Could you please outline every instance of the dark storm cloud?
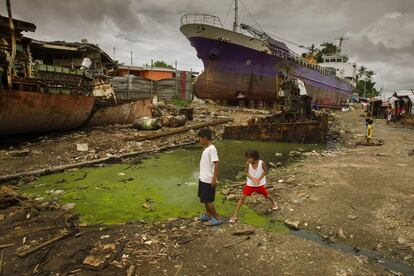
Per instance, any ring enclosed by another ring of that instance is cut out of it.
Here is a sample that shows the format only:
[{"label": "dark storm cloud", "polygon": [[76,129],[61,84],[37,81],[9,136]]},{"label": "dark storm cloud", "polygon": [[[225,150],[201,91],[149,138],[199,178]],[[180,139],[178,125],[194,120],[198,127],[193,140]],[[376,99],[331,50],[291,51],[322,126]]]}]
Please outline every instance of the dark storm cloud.
[{"label": "dark storm cloud", "polygon": [[32,21],[44,27],[52,28],[57,23],[65,24],[67,28],[59,30],[65,33],[66,30],[77,29],[78,33],[82,33],[82,28],[86,28],[86,30],[92,29],[100,26],[104,21],[108,20],[114,24],[117,28],[130,31],[141,25],[138,14],[134,12],[133,5],[133,1],[129,0],[118,0],[114,1],[108,0],[69,0],[65,1],[53,0],[12,0],[13,9],[15,14],[22,18]]},{"label": "dark storm cloud", "polygon": [[[414,0],[335,0],[244,0],[239,4],[240,21],[263,29],[267,32],[300,44],[309,46],[313,43],[317,46],[326,41],[335,42],[335,38],[345,34],[348,39],[344,41],[344,50],[360,65],[364,64],[377,73],[375,79],[379,85],[385,84],[388,89],[414,88],[414,74],[411,68],[414,63],[413,53],[414,21]],[[29,36],[46,40],[58,40],[77,41],[86,38],[112,54],[112,49],[116,47],[117,59],[125,62],[129,60],[129,52],[134,51],[134,64],[149,63],[151,59],[163,59],[172,65],[176,59],[180,68],[202,70],[202,64],[196,57],[195,51],[179,31],[181,15],[185,13],[207,13],[219,16],[227,28],[231,28],[234,13],[231,9],[232,0],[157,0],[29,0],[12,0],[12,7],[16,18],[32,22],[38,26],[36,33]],[[296,50],[300,49],[288,44]]]}]

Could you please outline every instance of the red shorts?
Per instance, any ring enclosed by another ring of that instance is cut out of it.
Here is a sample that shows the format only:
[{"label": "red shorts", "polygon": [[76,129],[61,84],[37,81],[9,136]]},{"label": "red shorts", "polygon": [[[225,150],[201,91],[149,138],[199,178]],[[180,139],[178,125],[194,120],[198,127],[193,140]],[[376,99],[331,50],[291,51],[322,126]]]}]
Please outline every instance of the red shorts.
[{"label": "red shorts", "polygon": [[257,186],[259,187],[254,187],[246,185],[243,189],[243,194],[246,196],[252,196],[250,195],[254,192],[263,195],[266,199],[269,195],[265,187],[265,185]]}]

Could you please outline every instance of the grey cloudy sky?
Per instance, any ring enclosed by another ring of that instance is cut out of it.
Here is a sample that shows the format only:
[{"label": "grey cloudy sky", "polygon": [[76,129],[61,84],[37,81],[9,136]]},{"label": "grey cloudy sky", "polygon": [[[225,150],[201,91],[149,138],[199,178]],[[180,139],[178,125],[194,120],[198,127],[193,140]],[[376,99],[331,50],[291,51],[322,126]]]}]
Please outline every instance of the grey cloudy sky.
[{"label": "grey cloudy sky", "polygon": [[[134,66],[149,63],[151,59],[164,60],[172,65],[177,59],[179,69],[202,70],[202,64],[196,57],[195,51],[179,30],[181,14],[190,13],[207,13],[217,15],[224,21],[231,4],[231,0],[87,0],[12,0],[12,8],[15,18],[35,23],[38,31],[28,36],[43,40],[55,40],[78,41],[86,37],[89,42],[96,43],[112,56],[114,46],[116,50],[116,59],[129,64],[130,51],[134,52]],[[348,40],[344,41],[344,49],[358,65],[364,65],[376,72],[375,80],[378,88],[384,86],[387,91],[410,88],[414,90],[414,0],[243,0],[244,4],[263,30],[303,45],[320,44],[325,41],[334,42],[334,38],[344,35]],[[251,25],[257,26],[240,3],[240,21]],[[231,28],[232,20],[232,10],[225,21],[226,27]],[[6,14],[4,5],[1,5],[1,14]]]}]

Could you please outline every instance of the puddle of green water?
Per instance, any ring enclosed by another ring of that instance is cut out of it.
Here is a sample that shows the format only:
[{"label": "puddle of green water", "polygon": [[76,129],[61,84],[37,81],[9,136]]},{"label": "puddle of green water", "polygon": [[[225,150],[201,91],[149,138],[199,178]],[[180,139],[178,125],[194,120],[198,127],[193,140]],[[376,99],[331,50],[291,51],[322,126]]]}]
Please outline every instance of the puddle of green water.
[{"label": "puddle of green water", "polygon": [[[202,147],[196,146],[160,154],[159,157],[150,158],[137,165],[118,164],[100,168],[87,168],[75,171],[43,176],[36,182],[23,188],[23,192],[33,196],[42,197],[46,200],[57,198],[60,203],[75,203],[74,212],[81,214],[81,221],[89,224],[102,223],[111,224],[139,220],[149,221],[156,220],[164,220],[174,217],[193,217],[203,212],[203,206],[199,201],[197,193],[199,162]],[[274,162],[288,162],[292,161],[288,156],[289,151],[301,149],[305,151],[315,149],[315,145],[272,143],[274,142],[220,141],[217,145],[220,160],[219,171],[220,185],[231,182],[236,179],[241,177],[244,166],[244,152],[251,147],[258,150],[263,160]],[[239,221],[243,222],[272,231],[288,231],[283,225],[277,222],[271,222],[269,217],[258,214],[246,206],[242,206],[239,216]],[[223,195],[218,190],[216,201],[217,211],[225,216],[230,216],[235,207],[235,202],[223,201]],[[49,192],[63,189],[63,194],[54,195]],[[149,204],[150,208],[143,208],[144,203]],[[276,156],[275,152],[282,153],[282,156]]]}]

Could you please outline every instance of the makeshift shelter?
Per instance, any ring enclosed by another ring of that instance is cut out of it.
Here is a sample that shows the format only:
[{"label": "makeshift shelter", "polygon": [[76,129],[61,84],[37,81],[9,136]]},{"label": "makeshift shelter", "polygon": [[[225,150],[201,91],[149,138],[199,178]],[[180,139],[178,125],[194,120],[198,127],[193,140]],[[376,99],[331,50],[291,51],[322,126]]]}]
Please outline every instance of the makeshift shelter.
[{"label": "makeshift shelter", "polygon": [[393,109],[393,114],[397,120],[402,119],[414,119],[414,90],[403,90],[399,91],[395,91],[393,95],[389,100]]},{"label": "makeshift shelter", "polygon": [[387,109],[389,105],[389,101],[388,99],[384,99],[378,96],[370,99],[369,104],[369,112],[371,115],[372,116],[376,118],[386,118],[386,115]]}]

